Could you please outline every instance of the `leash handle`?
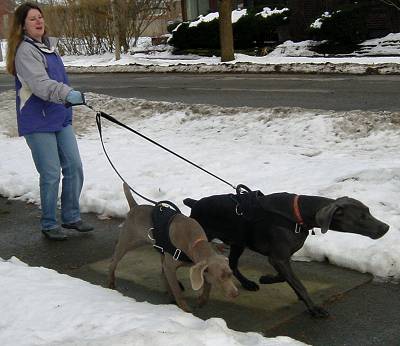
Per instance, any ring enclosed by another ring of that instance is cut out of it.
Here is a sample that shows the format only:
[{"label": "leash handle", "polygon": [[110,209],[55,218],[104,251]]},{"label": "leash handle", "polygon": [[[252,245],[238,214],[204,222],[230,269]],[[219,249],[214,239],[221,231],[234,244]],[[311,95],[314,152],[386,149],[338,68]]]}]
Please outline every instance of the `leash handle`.
[{"label": "leash handle", "polygon": [[253,191],[245,185],[243,184],[239,184],[236,188],[236,194],[239,195],[244,193],[248,193]]}]

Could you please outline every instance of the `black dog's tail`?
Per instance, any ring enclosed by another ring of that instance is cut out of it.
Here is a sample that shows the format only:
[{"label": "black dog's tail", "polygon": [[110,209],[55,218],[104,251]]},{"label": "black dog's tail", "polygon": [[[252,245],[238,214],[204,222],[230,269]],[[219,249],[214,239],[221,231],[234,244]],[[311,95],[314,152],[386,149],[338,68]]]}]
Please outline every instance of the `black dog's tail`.
[{"label": "black dog's tail", "polygon": [[197,202],[198,201],[190,198],[187,198],[183,200],[183,203],[187,206],[191,208],[195,207],[194,206]]}]

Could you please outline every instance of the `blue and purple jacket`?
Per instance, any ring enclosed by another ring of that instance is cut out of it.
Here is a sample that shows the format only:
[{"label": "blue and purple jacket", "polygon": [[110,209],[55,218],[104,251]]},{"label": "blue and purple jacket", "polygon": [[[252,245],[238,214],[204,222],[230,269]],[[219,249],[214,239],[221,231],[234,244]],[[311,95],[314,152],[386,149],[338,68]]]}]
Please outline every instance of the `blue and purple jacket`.
[{"label": "blue and purple jacket", "polygon": [[16,103],[18,130],[20,136],[37,132],[56,132],[69,125],[72,124],[72,109],[64,106],[67,95],[72,89],[69,84],[65,69],[62,60],[55,50],[56,39],[52,38],[45,38],[43,43],[34,40],[26,36],[17,49],[15,60],[16,76],[15,80],[16,84]]}]

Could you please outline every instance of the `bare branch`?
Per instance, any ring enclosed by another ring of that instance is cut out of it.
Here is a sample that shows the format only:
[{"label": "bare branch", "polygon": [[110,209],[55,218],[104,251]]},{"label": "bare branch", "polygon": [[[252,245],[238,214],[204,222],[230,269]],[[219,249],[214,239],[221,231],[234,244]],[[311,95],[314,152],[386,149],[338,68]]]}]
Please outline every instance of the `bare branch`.
[{"label": "bare branch", "polygon": [[393,7],[400,11],[400,0],[380,0],[381,2],[385,4]]}]

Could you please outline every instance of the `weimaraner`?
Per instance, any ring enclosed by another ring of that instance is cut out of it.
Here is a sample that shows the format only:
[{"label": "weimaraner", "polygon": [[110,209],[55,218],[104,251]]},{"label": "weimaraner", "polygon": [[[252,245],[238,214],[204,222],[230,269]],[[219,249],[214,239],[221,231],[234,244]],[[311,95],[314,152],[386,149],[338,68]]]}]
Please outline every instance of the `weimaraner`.
[{"label": "weimaraner", "polygon": [[[188,312],[191,310],[184,298],[176,273],[178,267],[191,265],[190,272],[190,281],[193,289],[198,290],[203,287],[203,291],[198,299],[199,306],[203,305],[208,301],[212,283],[218,285],[229,299],[238,296],[238,290],[233,282],[233,275],[226,257],[216,252],[208,241],[205,232],[197,221],[182,214],[178,213],[169,224],[169,237],[172,244],[186,255],[193,263],[175,259],[174,256],[165,251],[161,256],[162,271],[166,280],[167,289],[181,309]],[[124,183],[123,188],[130,208],[120,233],[109,268],[109,288],[115,288],[115,271],[118,263],[127,252],[141,246],[154,243],[152,231],[153,226],[152,213],[155,207],[150,205],[138,205],[132,196],[128,185]]]},{"label": "weimaraner", "polygon": [[389,226],[371,215],[368,207],[356,199],[346,197],[342,197],[335,200],[318,196],[297,195],[284,192],[264,195],[259,191],[251,191],[247,193],[216,195],[203,198],[198,201],[188,198],[183,203],[191,208],[191,216],[201,224],[209,239],[218,238],[230,246],[229,262],[235,276],[246,290],[258,290],[259,286],[254,282],[247,279],[238,269],[239,258],[246,248],[267,256],[271,265],[277,270],[277,275],[265,275],[260,277],[260,284],[270,284],[286,281],[293,289],[297,295],[306,305],[312,316],[319,317],[328,317],[328,312],[313,302],[309,296],[306,289],[294,273],[290,264],[291,256],[302,247],[312,228],[320,228],[323,234],[329,229],[336,231],[354,233],[376,239],[380,238],[389,230]]}]

